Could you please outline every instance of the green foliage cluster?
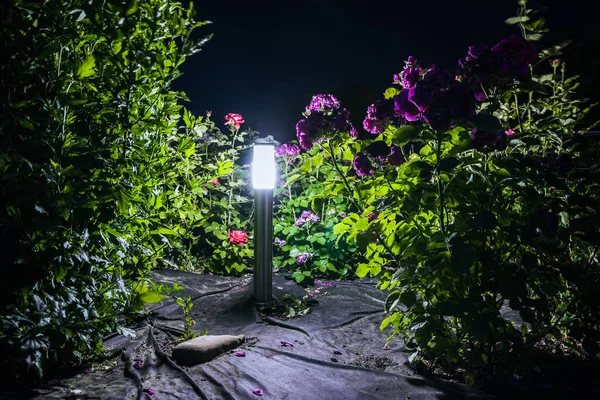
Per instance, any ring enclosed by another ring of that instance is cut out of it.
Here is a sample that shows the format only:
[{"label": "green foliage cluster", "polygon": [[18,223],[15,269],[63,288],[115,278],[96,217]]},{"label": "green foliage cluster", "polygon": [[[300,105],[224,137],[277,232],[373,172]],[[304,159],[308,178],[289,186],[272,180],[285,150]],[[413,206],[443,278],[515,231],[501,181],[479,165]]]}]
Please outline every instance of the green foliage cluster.
[{"label": "green foliage cluster", "polygon": [[[311,155],[284,155],[278,158],[281,172],[281,181],[275,192],[274,234],[276,238],[274,258],[274,266],[284,271],[293,272],[293,278],[298,282],[317,277],[339,279],[352,276],[359,255],[354,244],[337,243],[337,236],[332,229],[341,219],[344,214],[353,211],[349,198],[339,189],[334,196],[327,195],[323,190],[323,182],[332,179],[337,180],[336,165],[319,151],[315,149]],[[304,211],[311,211],[318,220],[304,222],[300,219]]]},{"label": "green foliage cluster", "polygon": [[2,106],[0,148],[0,242],[2,247],[1,326],[0,347],[12,372],[25,377],[28,371],[41,376],[48,363],[67,362],[102,352],[102,336],[115,331],[142,311],[144,303],[158,301],[170,289],[155,285],[147,278],[151,268],[176,265],[177,255],[187,249],[189,238],[211,218],[207,188],[211,180],[230,174],[234,162],[225,154],[207,157],[205,142],[215,126],[205,117],[194,118],[178,103],[187,100],[185,94],[169,89],[185,59],[198,52],[209,37],[197,39],[192,32],[207,23],[194,21],[194,8],[184,9],[179,2],[168,0],[110,1],[56,0],[40,2],[17,0],[2,4],[2,53],[7,55],[0,67]]},{"label": "green foliage cluster", "polygon": [[[594,294],[600,286],[600,261],[598,255],[600,218],[597,157],[598,142],[581,123],[592,106],[576,96],[577,77],[567,77],[565,64],[559,58],[566,43],[541,51],[533,70],[533,79],[523,83],[516,81],[484,89],[488,98],[477,105],[477,115],[442,132],[421,121],[398,127],[390,124],[381,136],[365,140],[353,138],[346,132],[324,132],[313,149],[300,155],[294,171],[286,171],[288,196],[277,214],[282,221],[275,229],[293,240],[306,244],[298,250],[311,248],[305,239],[315,235],[309,228],[305,233],[290,224],[305,206],[322,217],[325,210],[345,211],[349,214],[335,224],[327,241],[336,240],[332,253],[352,249],[343,260],[353,260],[357,277],[380,277],[379,288],[389,291],[381,329],[391,328],[390,340],[399,336],[412,352],[411,361],[427,360],[446,368],[459,368],[470,383],[483,371],[514,373],[515,366],[527,364],[526,354],[541,340],[559,339],[572,345],[571,351],[583,357],[600,358],[600,303]],[[358,177],[352,170],[351,160],[377,140],[400,147],[406,161],[398,166],[381,163],[370,176]],[[519,15],[506,23],[518,25],[525,38],[537,41],[546,30],[542,20],[520,0]],[[504,146],[475,146],[471,130],[496,133],[511,130]],[[297,266],[296,275],[326,272],[318,262],[311,272]],[[509,308],[517,312],[523,322],[516,324],[504,314]],[[301,188],[295,198],[290,195],[291,180]],[[391,98],[400,91],[390,87],[384,96]],[[289,256],[281,265],[293,264]]]}]

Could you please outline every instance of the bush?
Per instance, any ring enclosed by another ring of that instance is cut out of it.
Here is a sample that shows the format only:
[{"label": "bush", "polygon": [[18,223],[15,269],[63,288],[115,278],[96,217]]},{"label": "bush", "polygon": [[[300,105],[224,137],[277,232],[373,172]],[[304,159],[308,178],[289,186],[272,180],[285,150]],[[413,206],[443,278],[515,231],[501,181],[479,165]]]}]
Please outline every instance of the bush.
[{"label": "bush", "polygon": [[79,0],[35,2],[16,0],[2,6],[2,53],[10,56],[2,64],[2,127],[0,161],[0,235],[3,276],[1,294],[3,363],[11,360],[10,373],[25,378],[29,371],[41,376],[51,363],[67,364],[102,351],[102,335],[115,330],[126,332],[121,326],[141,311],[145,302],[159,301],[166,288],[158,287],[148,280],[150,268],[174,264],[173,249],[185,249],[184,239],[210,218],[204,196],[208,182],[231,172],[233,163],[223,155],[209,164],[200,150],[203,134],[211,128],[209,120],[192,117],[178,102],[187,99],[184,93],[170,90],[171,82],[181,75],[178,69],[187,57],[198,52],[207,38],[194,40],[192,32],[206,23],[193,20],[194,8],[184,9],[179,2],[168,0],[111,1]]},{"label": "bush", "polygon": [[[384,308],[388,314],[380,329],[392,328],[390,340],[399,336],[413,353],[409,360],[462,370],[467,381],[473,382],[480,371],[509,372],[524,364],[522,356],[542,339],[556,338],[570,345],[573,353],[594,358],[600,357],[600,302],[591,294],[599,288],[598,241],[598,170],[594,160],[598,145],[580,124],[590,107],[574,95],[577,77],[567,78],[565,64],[558,59],[565,44],[538,52],[535,45],[545,31],[544,23],[520,0],[519,15],[506,21],[519,26],[524,37],[511,36],[492,47],[472,46],[455,72],[422,66],[411,56],[382,99],[370,106],[363,125],[372,138],[360,136],[348,121],[348,114],[332,95],[316,95],[296,128],[299,143],[305,151],[300,169],[307,174],[322,165],[334,166],[320,173],[321,190],[311,188],[316,177],[304,175],[304,192],[299,197],[315,211],[322,209],[314,204],[318,199],[351,205],[352,211],[332,228],[338,244],[345,241],[364,252],[355,274],[360,277],[379,276],[381,289],[390,291]],[[500,311],[507,306],[518,312],[524,323],[515,325]]]}]

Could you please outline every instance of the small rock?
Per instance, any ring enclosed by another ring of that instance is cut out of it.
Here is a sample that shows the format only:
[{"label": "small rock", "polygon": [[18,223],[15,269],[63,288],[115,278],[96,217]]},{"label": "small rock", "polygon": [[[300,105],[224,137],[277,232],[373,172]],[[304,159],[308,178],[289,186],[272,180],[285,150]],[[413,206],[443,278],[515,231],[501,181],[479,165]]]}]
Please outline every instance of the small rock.
[{"label": "small rock", "polygon": [[342,355],[342,352],[336,350],[332,352],[334,353],[332,354],[337,355]]},{"label": "small rock", "polygon": [[181,343],[174,347],[172,357],[180,365],[190,366],[209,361],[221,354],[237,347],[245,341],[244,336],[222,335],[209,335],[200,337]]},{"label": "small rock", "polygon": [[332,356],[331,360],[332,362],[336,362],[337,364],[338,360],[337,358],[333,358]]}]

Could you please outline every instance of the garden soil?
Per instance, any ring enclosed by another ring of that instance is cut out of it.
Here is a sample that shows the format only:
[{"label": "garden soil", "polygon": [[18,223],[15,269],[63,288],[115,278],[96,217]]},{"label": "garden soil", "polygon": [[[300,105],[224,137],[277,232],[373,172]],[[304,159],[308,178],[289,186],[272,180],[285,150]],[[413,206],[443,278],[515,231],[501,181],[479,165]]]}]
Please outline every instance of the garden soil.
[{"label": "garden soil", "polygon": [[38,388],[27,399],[123,399],[190,400],[194,399],[355,400],[382,399],[391,400],[497,398],[451,380],[426,378],[404,365],[410,353],[403,348],[401,340],[392,341],[386,348],[386,334],[379,330],[386,293],[378,290],[373,280],[325,282],[304,288],[280,274],[273,275],[273,292],[278,299],[287,294],[298,300],[309,294],[310,314],[287,320],[258,313],[252,301],[252,277],[225,277],[193,274],[177,271],[154,271],[154,278],[157,283],[182,285],[185,289],[175,294],[182,298],[191,297],[194,304],[191,315],[195,322],[193,329],[199,332],[206,330],[211,335],[244,335],[248,340],[238,348],[223,354],[208,362],[190,367],[181,367],[172,361],[170,354],[183,330],[184,318],[181,308],[171,298],[151,306],[147,322],[132,326],[128,336],[115,334],[105,339],[106,359],[72,376],[60,379]]}]

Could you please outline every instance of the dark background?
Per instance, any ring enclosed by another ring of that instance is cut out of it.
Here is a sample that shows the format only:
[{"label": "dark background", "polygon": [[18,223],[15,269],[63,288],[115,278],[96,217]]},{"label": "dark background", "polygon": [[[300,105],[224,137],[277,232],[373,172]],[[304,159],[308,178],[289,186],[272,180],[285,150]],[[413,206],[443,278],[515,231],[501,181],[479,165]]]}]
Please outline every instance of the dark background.
[{"label": "dark background", "polygon": [[[212,120],[222,126],[225,113],[234,112],[244,115],[247,127],[260,131],[261,135],[273,134],[280,142],[295,139],[295,124],[314,93],[333,93],[351,111],[353,123],[361,128],[367,106],[382,97],[383,90],[391,85],[393,74],[401,70],[407,57],[412,54],[425,65],[454,68],[459,58],[464,57],[469,45],[478,44],[492,45],[511,34],[519,34],[518,26],[505,25],[504,20],[517,14],[517,1],[456,0],[452,1],[350,1],[346,0],[258,1],[215,0],[194,2],[198,20],[208,20],[214,23],[197,30],[198,37],[212,32],[215,36],[203,47],[203,51],[189,59],[182,67],[184,76],[176,81],[176,89],[185,91],[192,102],[186,105],[195,115],[203,115],[208,109],[213,112]],[[567,39],[573,40],[564,57],[568,73],[583,75],[581,94],[596,100],[599,43],[596,12],[582,0],[529,1],[529,9],[547,8],[542,12],[550,31],[537,46],[543,48]]]}]

